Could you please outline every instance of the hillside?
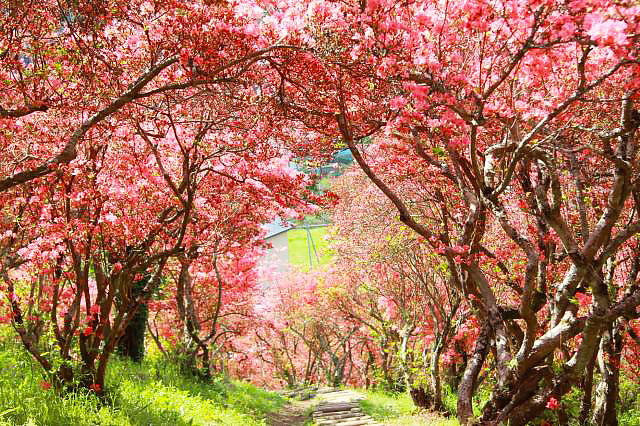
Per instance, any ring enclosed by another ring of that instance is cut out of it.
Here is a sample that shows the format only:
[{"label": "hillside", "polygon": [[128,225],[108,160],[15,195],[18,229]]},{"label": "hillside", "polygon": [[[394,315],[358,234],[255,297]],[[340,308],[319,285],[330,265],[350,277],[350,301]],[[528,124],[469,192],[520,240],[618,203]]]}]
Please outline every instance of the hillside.
[{"label": "hillside", "polygon": [[207,383],[180,374],[176,365],[164,359],[158,354],[152,354],[140,364],[115,358],[110,365],[107,375],[109,384],[101,401],[92,393],[82,391],[62,397],[55,393],[44,379],[41,370],[10,337],[3,336],[0,340],[0,425],[37,425],[74,426],[95,425],[114,426],[137,425],[174,425],[178,426],[195,425],[264,425],[267,414],[280,408],[286,403],[286,399],[273,392],[269,392],[240,381],[225,381],[219,378]]}]

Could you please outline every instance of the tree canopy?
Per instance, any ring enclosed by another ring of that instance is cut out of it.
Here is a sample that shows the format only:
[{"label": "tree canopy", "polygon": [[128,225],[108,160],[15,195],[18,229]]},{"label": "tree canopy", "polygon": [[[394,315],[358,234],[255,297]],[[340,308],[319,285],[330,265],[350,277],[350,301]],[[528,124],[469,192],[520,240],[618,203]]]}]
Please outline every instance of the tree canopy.
[{"label": "tree canopy", "polygon": [[[637,340],[640,209],[638,170],[640,7],[633,1],[446,0],[428,1],[359,0],[95,1],[5,1],[0,34],[0,275],[5,296],[3,320],[12,324],[25,347],[59,389],[77,385],[102,392],[107,361],[139,306],[152,301],[153,336],[179,340],[192,366],[207,375],[221,347],[242,354],[236,365],[256,363],[255,343],[271,352],[258,355],[291,382],[311,379],[320,365],[328,382],[341,383],[355,367],[363,379],[372,366],[380,366],[391,384],[389,350],[394,352],[406,386],[431,392],[435,408],[440,408],[441,358],[464,360],[464,370],[454,372],[458,395],[457,416],[463,425],[473,421],[472,399],[483,371],[492,376],[492,396],[483,410],[482,422],[526,424],[577,386],[584,388],[582,420],[592,411],[594,423],[613,424],[624,348]],[[336,203],[334,193],[318,195],[308,190],[312,179],[288,166],[295,157],[323,162],[348,147],[359,168],[334,184],[341,200],[334,209],[336,265],[340,269],[284,281],[259,303],[258,258],[265,247],[261,225],[274,219],[296,217]],[[307,296],[293,296],[286,287],[308,279]],[[422,365],[407,350],[411,346],[431,355]],[[420,385],[414,366],[426,369],[431,387]],[[247,339],[249,322],[262,318],[255,340]],[[595,406],[591,409],[594,370],[600,373]],[[305,358],[297,358],[297,345],[306,345]]]}]

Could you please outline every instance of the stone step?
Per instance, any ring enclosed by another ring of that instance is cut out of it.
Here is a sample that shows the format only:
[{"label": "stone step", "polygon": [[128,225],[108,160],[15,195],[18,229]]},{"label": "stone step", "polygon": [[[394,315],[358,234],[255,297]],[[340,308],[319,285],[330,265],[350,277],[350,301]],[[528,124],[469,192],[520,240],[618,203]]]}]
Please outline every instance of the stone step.
[{"label": "stone step", "polygon": [[356,410],[355,412],[352,408],[352,410],[345,410],[333,412],[314,412],[313,415],[316,416],[322,416],[326,417],[328,416],[343,415],[364,415],[361,410]]},{"label": "stone step", "polygon": [[340,419],[349,419],[347,418],[355,419],[359,419],[368,417],[368,416],[360,414],[361,413],[339,413],[341,414],[331,415],[318,415],[320,416],[313,415],[314,419],[324,420],[327,419],[335,420]]},{"label": "stone step", "polygon": [[351,390],[342,390],[328,387],[318,389],[316,398],[320,403],[314,407],[312,415],[314,422],[319,426],[382,426],[382,424],[376,421],[371,417],[362,412],[358,402],[365,399],[364,396]]},{"label": "stone step", "polygon": [[359,394],[354,392],[348,391],[342,391],[340,392],[323,393],[318,395],[322,395],[323,398],[327,398],[337,396],[353,395],[356,396],[363,396]]},{"label": "stone step", "polygon": [[319,426],[375,426],[381,424],[372,419],[367,419],[365,420],[346,421],[336,420],[326,420],[315,423]]},{"label": "stone step", "polygon": [[330,404],[322,404],[316,407],[313,411],[322,412],[347,411],[358,407],[352,403],[332,403]]},{"label": "stone step", "polygon": [[325,411],[314,411],[314,415],[320,416],[339,415],[346,414],[363,415],[362,411],[359,409],[353,409],[349,410],[343,410],[334,412],[332,411],[329,412]]},{"label": "stone step", "polygon": [[361,420],[346,421],[340,420],[323,420],[315,422],[319,426],[365,426],[363,425],[372,426],[377,426],[381,424],[372,419],[363,419]]},{"label": "stone step", "polygon": [[319,418],[336,418],[340,416],[360,416],[364,415],[363,413],[353,412],[352,412],[345,410],[346,411],[330,412],[321,412],[313,413],[313,416]]},{"label": "stone step", "polygon": [[351,395],[357,396],[361,396],[360,394],[350,390],[340,390],[328,392],[323,392],[319,390],[315,392],[319,395],[322,395],[322,397],[333,397]]},{"label": "stone step", "polygon": [[325,388],[319,388],[317,391],[318,394],[323,394],[340,391],[339,389],[333,388],[323,387]]},{"label": "stone step", "polygon": [[324,417],[342,415],[363,415],[363,413],[359,412],[352,412],[352,411],[348,409],[343,409],[345,410],[327,411],[315,411],[314,410],[313,415],[317,417]]},{"label": "stone step", "polygon": [[328,399],[323,398],[319,401],[326,404],[329,403],[354,403],[358,402],[362,400],[362,398],[350,397],[352,398],[326,398]]},{"label": "stone step", "polygon": [[378,423],[372,420],[374,419],[368,419],[366,420],[341,422],[337,423],[340,426],[355,426],[374,425]]},{"label": "stone step", "polygon": [[340,403],[350,403],[356,405],[357,405],[360,400],[361,399],[349,398],[345,398],[325,399],[324,398],[319,401],[321,405],[333,404]]}]

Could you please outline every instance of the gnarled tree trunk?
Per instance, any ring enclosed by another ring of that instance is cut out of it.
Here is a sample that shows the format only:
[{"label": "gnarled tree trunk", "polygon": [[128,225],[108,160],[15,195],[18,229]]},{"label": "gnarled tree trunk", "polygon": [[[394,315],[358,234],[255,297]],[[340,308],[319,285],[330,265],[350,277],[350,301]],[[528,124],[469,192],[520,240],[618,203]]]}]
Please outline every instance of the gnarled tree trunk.
[{"label": "gnarled tree trunk", "polygon": [[603,333],[597,358],[597,362],[602,379],[596,390],[596,401],[592,421],[593,424],[600,426],[614,426],[618,424],[616,409],[616,402],[618,398],[619,388],[619,380],[621,353],[623,342],[622,331],[620,321],[616,321],[614,325]]},{"label": "gnarled tree trunk", "polygon": [[458,419],[461,425],[468,425],[473,417],[472,398],[476,385],[478,375],[483,365],[489,350],[490,338],[490,328],[487,322],[482,327],[475,344],[474,352],[467,365],[458,389],[457,414]]}]

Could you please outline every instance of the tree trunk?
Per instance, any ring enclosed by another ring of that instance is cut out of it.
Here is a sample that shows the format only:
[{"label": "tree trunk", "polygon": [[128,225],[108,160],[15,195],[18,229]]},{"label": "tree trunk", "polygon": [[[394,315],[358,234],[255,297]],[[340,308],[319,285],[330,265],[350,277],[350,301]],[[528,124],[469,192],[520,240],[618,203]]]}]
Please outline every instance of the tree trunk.
[{"label": "tree trunk", "polygon": [[390,346],[387,339],[383,339],[381,343],[380,349],[381,353],[381,367],[385,383],[386,390],[391,391],[395,390],[395,381],[391,374],[389,366],[390,366],[391,357],[390,354]]},{"label": "tree trunk", "polygon": [[490,346],[490,331],[488,323],[484,323],[475,344],[474,353],[467,365],[458,389],[457,416],[461,425],[468,425],[473,417],[472,398],[475,388],[478,375],[483,365]]},{"label": "tree trunk", "polygon": [[616,409],[616,402],[618,398],[619,390],[619,371],[623,343],[622,332],[622,326],[620,321],[616,321],[609,330],[606,330],[603,334],[597,359],[599,368],[602,378],[596,390],[596,403],[592,420],[593,424],[601,426],[617,426],[618,424]]},{"label": "tree trunk", "polygon": [[412,390],[413,385],[413,381],[412,376],[410,372],[410,368],[408,364],[408,354],[407,349],[409,337],[408,333],[403,333],[401,342],[400,355],[400,365],[407,390],[408,391]]},{"label": "tree trunk", "polygon": [[[148,315],[148,308],[147,304],[141,304],[136,311],[133,317],[128,324],[123,335],[118,342],[118,353],[136,362],[141,362],[144,356],[145,350],[145,334]],[[144,290],[148,282],[148,277],[134,283],[132,292],[134,297],[138,297],[140,292]]]},{"label": "tree trunk", "polygon": [[467,352],[463,349],[458,341],[454,341],[454,347],[456,351],[462,358],[462,363],[457,363],[451,364],[447,369],[445,376],[446,383],[450,386],[453,391],[457,393],[460,382],[463,374],[466,368],[468,360],[468,356]]},{"label": "tree trunk", "polygon": [[424,388],[420,387],[413,387],[408,390],[413,402],[417,407],[424,408],[428,408],[432,405],[432,401],[429,395]]},{"label": "tree trunk", "polygon": [[593,356],[590,361],[586,368],[585,375],[581,381],[581,388],[584,392],[581,403],[581,409],[578,421],[579,424],[586,424],[588,418],[591,410],[592,404],[593,376],[593,370],[594,370],[597,353],[598,352],[594,352]]},{"label": "tree trunk", "polygon": [[408,350],[408,345],[410,337],[410,332],[404,329],[401,333],[400,362],[400,368],[401,368],[407,392],[411,397],[415,405],[422,408],[430,408],[431,403],[430,398],[423,387],[421,386],[414,388],[414,382],[410,364],[410,358]]},{"label": "tree trunk", "polygon": [[440,340],[438,339],[436,344],[432,351],[431,355],[430,366],[430,373],[431,383],[433,398],[433,408],[436,410],[441,411],[443,407],[442,400],[442,393],[440,375],[440,367],[439,362],[443,347]]}]

